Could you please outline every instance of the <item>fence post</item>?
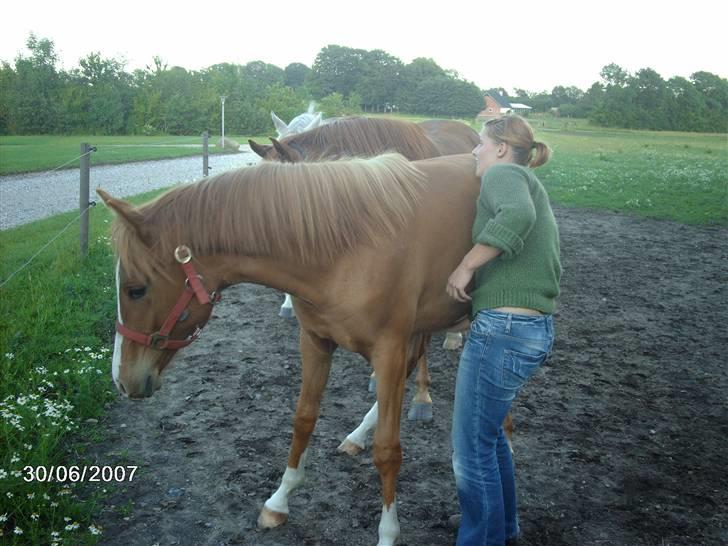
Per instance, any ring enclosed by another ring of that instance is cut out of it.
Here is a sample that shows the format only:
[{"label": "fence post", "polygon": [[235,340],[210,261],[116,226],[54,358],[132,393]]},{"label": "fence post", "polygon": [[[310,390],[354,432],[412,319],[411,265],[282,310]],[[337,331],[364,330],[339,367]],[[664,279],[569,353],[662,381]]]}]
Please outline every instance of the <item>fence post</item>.
[{"label": "fence post", "polygon": [[90,169],[90,152],[92,148],[88,143],[81,143],[80,148],[81,155],[80,160],[80,187],[79,206],[81,215],[80,218],[80,244],[81,256],[84,257],[88,255],[89,225],[89,215],[88,211],[89,205],[89,191]]},{"label": "fence post", "polygon": [[208,152],[209,134],[208,130],[202,133],[203,143],[203,174],[202,172],[203,177],[207,177],[209,172],[209,159]]}]

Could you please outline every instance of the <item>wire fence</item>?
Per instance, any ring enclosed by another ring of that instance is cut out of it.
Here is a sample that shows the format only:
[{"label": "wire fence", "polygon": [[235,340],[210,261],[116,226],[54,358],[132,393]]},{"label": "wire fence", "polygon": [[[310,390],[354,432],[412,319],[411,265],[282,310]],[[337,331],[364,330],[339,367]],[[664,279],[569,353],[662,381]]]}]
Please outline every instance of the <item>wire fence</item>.
[{"label": "wire fence", "polygon": [[[75,162],[80,161],[80,169],[81,197],[79,209],[80,213],[70,221],[26,260],[13,272],[0,282],[0,289],[4,288],[10,281],[27,268],[48,248],[81,219],[80,231],[81,235],[81,253],[85,255],[84,249],[88,246],[88,210],[95,206],[96,202],[88,200],[88,185],[90,165],[89,156],[93,153],[98,151],[98,147],[82,144],[82,151],[84,147],[87,151],[64,162],[52,169],[38,173],[32,175],[41,178],[46,177]],[[179,139],[173,141],[157,143],[164,146],[179,145]],[[117,150],[110,150],[104,145],[104,150],[112,153]],[[206,142],[199,145],[202,150]]]},{"label": "wire fence", "polygon": [[11,274],[3,281],[0,284],[0,289],[4,287],[8,283],[17,275],[30,265],[43,251],[54,243],[58,239],[90,209],[96,205],[96,202],[91,202],[88,207],[82,211],[53,237],[46,243],[15,271]]}]

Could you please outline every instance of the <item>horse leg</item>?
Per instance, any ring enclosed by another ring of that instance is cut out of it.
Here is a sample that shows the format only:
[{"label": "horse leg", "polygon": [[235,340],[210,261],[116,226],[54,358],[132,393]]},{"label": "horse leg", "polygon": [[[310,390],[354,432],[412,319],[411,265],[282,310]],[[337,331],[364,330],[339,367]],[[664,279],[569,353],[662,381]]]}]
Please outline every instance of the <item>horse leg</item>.
[{"label": "horse leg", "polygon": [[462,348],[463,342],[463,338],[462,333],[458,332],[453,332],[447,331],[445,340],[443,344],[443,348],[447,350],[456,350]]},{"label": "horse leg", "polygon": [[[428,373],[425,352],[431,336],[423,334],[415,337],[411,342],[407,358],[407,377],[412,373],[415,362],[418,370],[417,377],[417,389],[408,418],[428,421],[432,420],[432,401],[429,395],[428,387],[431,381]],[[378,406],[376,401],[358,427],[348,435],[342,443],[338,446],[337,450],[352,456],[358,455],[366,446],[369,433],[376,426],[378,415]],[[374,382],[375,372],[371,376],[371,380],[376,388],[376,382]],[[424,378],[420,375],[424,373]]]},{"label": "horse leg", "polygon": [[348,435],[342,443],[336,448],[340,452],[345,453],[351,456],[357,456],[366,446],[366,441],[370,431],[375,427],[378,419],[378,404],[376,401],[358,427]]},{"label": "horse leg", "polygon": [[285,299],[281,307],[279,312],[279,316],[285,318],[294,318],[296,317],[294,308],[293,308],[291,296],[287,293],[285,293]]},{"label": "horse leg", "polygon": [[333,342],[315,337],[314,335],[301,329],[300,334],[300,345],[302,361],[302,383],[294,421],[293,437],[289,453],[287,468],[284,473],[279,488],[265,503],[258,519],[258,526],[262,528],[272,528],[281,525],[287,521],[289,511],[288,506],[288,498],[292,492],[303,484],[308,443],[319,415],[320,405],[330,370],[332,356],[336,346]]},{"label": "horse leg", "polygon": [[[429,373],[427,364],[426,349],[431,337],[430,335],[422,335],[416,337],[411,346],[412,354],[408,354],[408,368],[416,361],[417,371],[415,380],[416,384],[416,391],[410,406],[407,419],[416,421],[429,422],[433,420],[432,401],[429,391],[431,380]],[[411,373],[410,369],[407,373]]]},{"label": "horse leg", "polygon": [[377,373],[378,422],[374,436],[374,462],[379,472],[382,485],[383,508],[378,529],[379,539],[378,546],[393,546],[399,535],[400,528],[396,508],[396,483],[402,459],[402,452],[400,442],[400,418],[405,387],[407,360],[407,344],[394,343],[381,345],[373,352],[372,363]]}]

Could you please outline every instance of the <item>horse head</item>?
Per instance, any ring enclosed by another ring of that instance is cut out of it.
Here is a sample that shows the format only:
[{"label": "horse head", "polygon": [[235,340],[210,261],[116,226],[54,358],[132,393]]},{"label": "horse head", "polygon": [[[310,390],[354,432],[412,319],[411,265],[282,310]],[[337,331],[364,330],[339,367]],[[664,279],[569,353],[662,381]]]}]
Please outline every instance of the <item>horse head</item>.
[{"label": "horse head", "polygon": [[294,117],[288,125],[282,120],[271,110],[271,117],[277,132],[278,139],[294,134],[296,134],[313,129],[321,125],[322,121],[322,112],[314,113],[312,107],[309,107],[309,111]]},{"label": "horse head", "polygon": [[295,141],[290,138],[280,141],[271,137],[272,145],[259,144],[249,138],[248,142],[252,151],[259,155],[262,159],[270,161],[288,162],[292,163],[304,161],[305,157],[302,150],[296,146]]},{"label": "horse head", "polygon": [[154,223],[154,218],[124,201],[112,197],[102,190],[96,189],[99,196],[116,215],[114,237],[118,258],[116,268],[117,314],[116,333],[112,366],[112,375],[117,388],[124,396],[137,399],[150,396],[162,386],[161,373],[171,362],[177,351],[194,340],[211,315],[212,304],[218,299],[215,292],[209,294],[203,285],[211,280],[202,278],[195,269],[197,265],[188,247],[179,246],[170,256],[161,256],[155,250],[159,228]]}]

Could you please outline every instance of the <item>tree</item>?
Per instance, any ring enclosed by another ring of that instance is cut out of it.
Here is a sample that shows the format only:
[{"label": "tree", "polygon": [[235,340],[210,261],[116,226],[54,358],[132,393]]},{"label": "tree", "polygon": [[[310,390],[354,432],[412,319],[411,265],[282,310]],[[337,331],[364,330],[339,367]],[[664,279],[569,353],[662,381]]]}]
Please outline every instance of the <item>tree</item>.
[{"label": "tree", "polygon": [[124,62],[116,59],[103,59],[99,53],[92,53],[79,61],[80,69],[72,70],[69,76],[69,83],[64,94],[64,130],[72,132],[76,131],[89,132],[96,134],[120,134],[126,132],[132,100],[131,78],[124,70]]},{"label": "tree", "polygon": [[311,92],[315,98],[321,98],[337,92],[345,97],[356,90],[364,71],[364,61],[365,51],[336,45],[328,45],[321,50],[315,60],[307,83]]},{"label": "tree", "polygon": [[30,57],[18,56],[15,61],[15,75],[12,88],[8,98],[10,114],[9,123],[18,134],[48,134],[59,130],[59,116],[63,81],[56,67],[58,60],[53,42],[47,39],[40,39],[31,33],[26,43],[30,53]]},{"label": "tree", "polygon": [[292,63],[284,68],[285,81],[284,81],[285,85],[294,89],[298,89],[304,86],[306,78],[311,71],[311,69],[302,63]]},{"label": "tree", "polygon": [[15,73],[12,67],[6,62],[2,62],[0,69],[0,134],[9,134],[11,130],[12,114],[11,105],[9,100],[15,84]]},{"label": "tree", "polygon": [[364,53],[362,61],[363,72],[355,90],[359,94],[364,105],[368,107],[379,107],[395,104],[401,76],[404,65],[401,60],[388,54],[381,50],[375,50]]}]

